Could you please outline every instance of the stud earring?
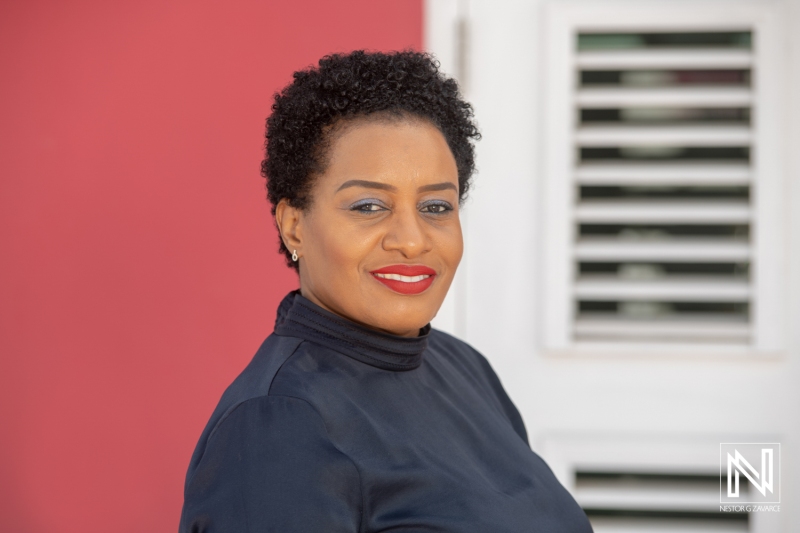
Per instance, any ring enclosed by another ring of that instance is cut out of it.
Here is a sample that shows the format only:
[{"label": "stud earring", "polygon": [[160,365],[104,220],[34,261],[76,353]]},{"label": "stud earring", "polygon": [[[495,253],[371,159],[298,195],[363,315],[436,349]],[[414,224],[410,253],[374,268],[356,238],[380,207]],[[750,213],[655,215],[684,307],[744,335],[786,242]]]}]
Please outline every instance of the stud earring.
[{"label": "stud earring", "polygon": [[296,249],[295,251],[294,249],[291,257],[294,262],[298,261],[298,257]]}]

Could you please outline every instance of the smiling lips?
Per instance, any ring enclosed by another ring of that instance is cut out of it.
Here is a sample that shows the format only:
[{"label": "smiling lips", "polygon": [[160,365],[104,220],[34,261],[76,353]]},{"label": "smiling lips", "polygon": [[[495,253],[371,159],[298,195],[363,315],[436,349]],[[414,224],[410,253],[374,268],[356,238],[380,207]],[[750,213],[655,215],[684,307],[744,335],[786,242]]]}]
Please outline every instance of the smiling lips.
[{"label": "smiling lips", "polygon": [[385,267],[370,272],[375,279],[394,291],[403,294],[418,294],[426,290],[432,283],[436,275],[435,271],[428,267],[417,265],[398,264]]}]

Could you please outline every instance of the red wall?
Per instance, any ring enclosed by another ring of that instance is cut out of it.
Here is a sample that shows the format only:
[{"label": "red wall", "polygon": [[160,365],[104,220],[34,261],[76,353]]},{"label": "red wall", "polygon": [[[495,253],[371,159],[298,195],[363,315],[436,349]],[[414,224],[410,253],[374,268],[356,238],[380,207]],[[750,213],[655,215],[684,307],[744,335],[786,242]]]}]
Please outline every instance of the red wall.
[{"label": "red wall", "polygon": [[293,70],[315,62],[323,54],[357,48],[390,49],[421,46],[421,0],[212,1],[202,0],[71,1],[5,0],[0,8],[0,532],[175,532],[182,501],[183,478],[193,447],[222,390],[249,360],[271,328],[277,302],[298,282],[280,259],[259,170],[264,124],[273,92],[289,81]]}]

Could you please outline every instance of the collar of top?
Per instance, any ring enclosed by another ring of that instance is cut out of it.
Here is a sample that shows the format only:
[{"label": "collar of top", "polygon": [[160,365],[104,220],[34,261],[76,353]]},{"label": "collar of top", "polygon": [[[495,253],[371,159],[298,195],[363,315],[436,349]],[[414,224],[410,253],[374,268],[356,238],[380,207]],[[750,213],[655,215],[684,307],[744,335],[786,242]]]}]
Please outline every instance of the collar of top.
[{"label": "collar of top", "polygon": [[278,308],[274,332],[279,335],[298,337],[328,347],[364,363],[387,370],[402,371],[416,368],[422,363],[422,355],[427,346],[428,337],[431,327],[429,323],[421,329],[418,337],[406,337],[380,332],[363,326],[325,310],[301,295],[299,289],[291,292],[283,299]]}]

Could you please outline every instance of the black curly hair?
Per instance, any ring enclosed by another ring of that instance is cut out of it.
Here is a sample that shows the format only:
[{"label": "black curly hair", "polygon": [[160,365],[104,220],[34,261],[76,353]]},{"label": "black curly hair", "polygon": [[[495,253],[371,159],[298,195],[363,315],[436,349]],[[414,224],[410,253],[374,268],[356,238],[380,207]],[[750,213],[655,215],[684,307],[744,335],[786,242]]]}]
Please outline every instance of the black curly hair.
[{"label": "black curly hair", "polygon": [[[274,96],[275,101],[266,124],[266,156],[261,165],[261,173],[266,178],[268,195],[273,215],[280,200],[285,198],[291,206],[301,209],[309,208],[312,178],[324,172],[329,141],[333,130],[345,121],[374,117],[393,120],[406,118],[426,120],[436,126],[445,138],[457,164],[460,202],[465,199],[475,167],[473,141],[481,138],[474,121],[472,106],[461,98],[456,81],[441,74],[437,60],[425,52],[403,51],[386,53],[358,50],[347,54],[335,54],[322,57],[318,66],[295,72],[291,83]],[[279,251],[283,252],[288,266],[299,269],[281,239]]]}]

